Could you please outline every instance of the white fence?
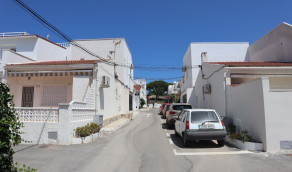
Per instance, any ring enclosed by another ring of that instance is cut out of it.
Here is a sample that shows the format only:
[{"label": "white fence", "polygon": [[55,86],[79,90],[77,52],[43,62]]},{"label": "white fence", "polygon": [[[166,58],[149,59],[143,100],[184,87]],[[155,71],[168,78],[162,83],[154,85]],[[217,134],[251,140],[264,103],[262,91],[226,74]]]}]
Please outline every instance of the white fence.
[{"label": "white fence", "polygon": [[15,110],[16,110],[16,114],[19,116],[19,120],[22,122],[58,122],[59,120],[59,112],[58,108],[48,108],[30,107],[16,107]]},{"label": "white fence", "polygon": [[83,121],[91,121],[91,123],[95,114],[95,109],[93,105],[81,102],[72,101],[70,104],[72,108],[72,119],[71,117],[72,122]]},{"label": "white fence", "polygon": [[66,48],[69,47],[70,47],[70,43],[68,42],[64,43],[56,43],[59,45]]}]

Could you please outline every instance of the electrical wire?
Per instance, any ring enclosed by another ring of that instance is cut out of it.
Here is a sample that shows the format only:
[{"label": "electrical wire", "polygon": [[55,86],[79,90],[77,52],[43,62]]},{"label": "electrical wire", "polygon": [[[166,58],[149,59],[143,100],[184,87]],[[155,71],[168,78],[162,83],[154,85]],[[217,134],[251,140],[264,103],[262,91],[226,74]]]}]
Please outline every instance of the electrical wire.
[{"label": "electrical wire", "polygon": [[[27,5],[21,0],[12,0],[16,3],[32,16],[37,19],[37,21],[46,27],[54,33],[64,40],[68,42],[72,45],[82,50],[88,54],[92,56],[97,58],[103,62],[109,65],[123,67],[132,68],[132,64],[126,64],[108,61],[100,56],[89,50],[72,39],[67,35],[52,24]],[[176,66],[163,65],[157,66],[159,65],[153,65],[149,64],[149,66],[145,65],[134,65],[134,69],[137,70],[156,71],[178,71],[182,69],[182,67]],[[191,66],[184,66],[187,68],[194,68]]]}]

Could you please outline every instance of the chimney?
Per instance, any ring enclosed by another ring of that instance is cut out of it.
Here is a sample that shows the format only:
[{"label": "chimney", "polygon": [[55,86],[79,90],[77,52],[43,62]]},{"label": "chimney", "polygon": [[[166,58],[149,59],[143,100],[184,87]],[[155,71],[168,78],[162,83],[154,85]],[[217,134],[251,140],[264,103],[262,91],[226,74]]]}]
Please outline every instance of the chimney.
[{"label": "chimney", "polygon": [[202,52],[201,55],[201,61],[202,65],[203,63],[208,61],[207,56],[207,52]]}]

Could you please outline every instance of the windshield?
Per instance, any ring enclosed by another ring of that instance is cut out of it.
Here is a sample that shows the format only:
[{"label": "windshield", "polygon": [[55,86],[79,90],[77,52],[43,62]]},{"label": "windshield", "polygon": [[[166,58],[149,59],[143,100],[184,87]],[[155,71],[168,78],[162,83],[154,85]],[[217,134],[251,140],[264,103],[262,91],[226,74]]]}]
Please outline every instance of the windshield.
[{"label": "windshield", "polygon": [[188,109],[192,109],[192,106],[190,105],[174,105],[173,108],[173,110],[179,110]]},{"label": "windshield", "polygon": [[214,122],[218,122],[218,119],[215,113],[216,112],[210,111],[198,111],[194,112],[191,112],[191,122],[194,123],[202,123],[207,121]]}]

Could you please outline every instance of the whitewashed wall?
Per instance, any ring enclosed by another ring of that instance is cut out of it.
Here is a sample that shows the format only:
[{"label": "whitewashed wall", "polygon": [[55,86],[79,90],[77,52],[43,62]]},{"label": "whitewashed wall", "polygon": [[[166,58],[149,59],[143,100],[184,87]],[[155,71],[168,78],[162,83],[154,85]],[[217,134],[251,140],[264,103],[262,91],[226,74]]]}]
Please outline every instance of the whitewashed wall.
[{"label": "whitewashed wall", "polygon": [[[193,91],[193,92],[190,93],[191,95],[190,101],[193,106],[199,108],[211,108],[216,110],[219,114],[223,116],[226,114],[225,105],[225,88],[224,86],[225,82],[224,73],[226,72],[222,65],[214,65],[205,63],[202,66],[204,77],[205,78],[210,78],[208,79],[203,79],[202,75],[202,71],[199,72],[196,82],[196,86]],[[207,84],[211,85],[211,93],[209,94],[204,94],[203,91],[203,87],[206,83]],[[217,71],[218,72],[213,73],[215,72],[213,71]],[[222,69],[218,71],[217,70],[219,69]]]},{"label": "whitewashed wall", "polygon": [[[183,66],[186,66],[187,68],[186,72],[183,73],[183,81],[181,84],[181,102],[183,96],[188,93],[192,93],[193,91],[193,87],[196,87],[196,82],[200,69],[197,65],[201,65],[201,53],[203,52],[207,52],[207,61],[209,62],[213,62],[236,61],[244,61],[249,43],[245,42],[240,42],[238,43],[234,42],[228,43],[221,42],[223,43],[218,43],[214,42],[216,43],[191,43],[183,59]],[[194,99],[196,98],[189,95],[186,96],[188,97],[187,102],[191,101],[190,100],[190,99]]]},{"label": "whitewashed wall", "polygon": [[287,141],[292,142],[292,134],[291,136],[292,127],[291,123],[292,119],[292,100],[291,102],[292,95],[292,91],[288,90],[282,89],[282,91],[273,91],[270,87],[269,78],[263,78],[263,88],[264,100],[265,114],[266,132],[266,136],[267,142],[266,147],[268,151],[279,151],[281,147],[280,146],[280,141]]},{"label": "whitewashed wall", "polygon": [[246,61],[268,61],[287,62],[292,62],[292,48],[291,50],[292,42],[292,27],[291,25],[286,23],[282,23],[271,31],[255,42],[248,48],[248,52],[246,57]]},{"label": "whitewashed wall", "polygon": [[266,140],[267,142],[266,134],[265,109],[263,90],[263,86],[262,79],[258,79],[247,83],[241,84],[235,87],[227,86],[227,102],[228,114],[227,116],[232,118],[234,123],[237,127],[237,133],[245,129],[248,131],[248,134],[252,135],[254,139],[263,143],[266,151],[267,147]]}]

